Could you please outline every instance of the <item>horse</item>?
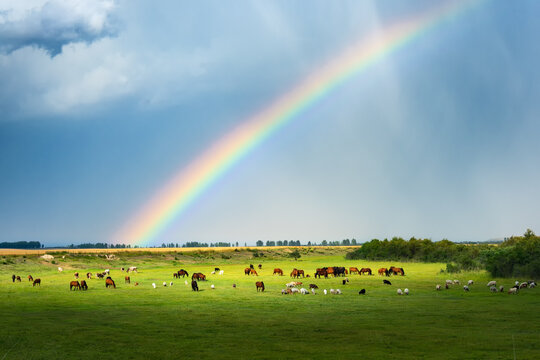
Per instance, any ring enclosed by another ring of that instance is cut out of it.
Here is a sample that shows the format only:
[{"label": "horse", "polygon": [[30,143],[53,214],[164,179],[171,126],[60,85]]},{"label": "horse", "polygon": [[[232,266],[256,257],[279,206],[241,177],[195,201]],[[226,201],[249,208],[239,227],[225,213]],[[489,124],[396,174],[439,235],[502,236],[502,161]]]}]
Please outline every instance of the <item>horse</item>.
[{"label": "horse", "polygon": [[16,275],[13,274],[12,277],[12,282],[15,282],[16,278]]},{"label": "horse", "polygon": [[294,268],[291,273],[290,276],[291,277],[295,278],[298,277],[298,270],[295,268]]},{"label": "horse", "polygon": [[74,275],[74,276],[77,280],[79,278],[79,274],[77,271]]},{"label": "horse", "polygon": [[400,275],[405,276],[403,268],[399,268],[392,266],[388,269],[389,273],[390,273],[394,275]]},{"label": "horse", "polygon": [[251,268],[245,268],[244,271],[245,275],[249,275],[248,276],[251,274],[251,270],[254,270]]},{"label": "horse", "polygon": [[176,273],[173,273],[173,277],[176,278],[180,277],[179,276],[178,273],[174,272]]},{"label": "horse", "polygon": [[20,276],[17,276],[16,279],[19,283],[20,282],[22,281]]},{"label": "horse", "polygon": [[33,286],[38,285],[40,286],[41,282],[42,281],[38,278],[33,281]]},{"label": "horse", "polygon": [[326,278],[328,277],[328,273],[327,268],[317,268],[315,273],[314,276],[315,278],[323,276]]},{"label": "horse", "polygon": [[97,277],[100,279],[103,279],[104,276],[103,273],[97,273]]},{"label": "horse", "polygon": [[87,284],[85,280],[81,280],[80,287],[83,290],[87,290],[88,288]]},{"label": "horse", "polygon": [[28,281],[33,281],[33,277],[30,275],[28,275]]},{"label": "horse", "polygon": [[192,276],[192,280],[199,280],[203,281],[206,280],[206,276],[204,274],[200,273],[194,273]]},{"label": "horse", "polygon": [[254,265],[252,264],[250,264],[250,268],[253,269],[254,269]]},{"label": "horse", "polygon": [[71,281],[70,284],[70,291],[73,290],[74,287],[76,290],[80,290],[81,289],[81,285],[80,285],[79,281],[78,281],[74,280],[76,281]]},{"label": "horse", "polygon": [[177,272],[179,277],[189,276],[188,272],[186,270],[182,269],[181,269]]},{"label": "horse", "polygon": [[278,274],[279,276],[283,276],[283,270],[279,268],[275,268],[273,272],[273,275]]},{"label": "horse", "polygon": [[112,279],[111,277],[107,277],[106,282],[105,280],[106,288],[107,288],[111,286],[114,288],[116,288],[115,283]]},{"label": "horse", "polygon": [[369,268],[363,268],[360,270],[360,274],[368,273],[366,274],[371,275],[372,275],[372,270]]},{"label": "horse", "polygon": [[255,275],[258,276],[258,273],[255,271],[257,270],[251,269],[250,273]]},{"label": "horse", "polygon": [[193,291],[199,291],[198,286],[198,284],[196,280],[192,280],[191,284],[192,290]]},{"label": "horse", "polygon": [[378,270],[378,274],[381,275],[389,276],[389,272],[387,268],[381,268]]},{"label": "horse", "polygon": [[92,277],[92,273],[88,272],[87,275],[86,273],[87,279],[91,279]]},{"label": "horse", "polygon": [[297,270],[297,277],[300,277],[300,274],[302,277],[306,277],[305,276],[304,270],[299,270],[301,269]]},{"label": "horse", "polygon": [[125,276],[125,283],[130,284],[130,277],[129,276]]},{"label": "horse", "polygon": [[349,271],[351,275],[354,273],[360,274],[360,272],[357,267],[351,267],[350,266]]},{"label": "horse", "polygon": [[312,289],[318,289],[318,286],[315,284],[309,284],[309,288]]},{"label": "horse", "polygon": [[387,280],[383,280],[383,284],[392,285],[391,282]]},{"label": "horse", "polygon": [[258,293],[260,289],[261,292],[264,292],[265,288],[264,283],[265,282],[259,281],[257,282],[256,283],[256,288]]},{"label": "horse", "polygon": [[258,264],[259,271],[260,270],[262,269],[262,264]]}]

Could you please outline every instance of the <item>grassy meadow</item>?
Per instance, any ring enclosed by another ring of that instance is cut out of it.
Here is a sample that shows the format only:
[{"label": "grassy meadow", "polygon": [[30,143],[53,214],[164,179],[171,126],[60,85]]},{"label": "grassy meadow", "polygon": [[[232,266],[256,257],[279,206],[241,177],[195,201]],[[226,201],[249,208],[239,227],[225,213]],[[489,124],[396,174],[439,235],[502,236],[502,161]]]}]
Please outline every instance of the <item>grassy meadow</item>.
[{"label": "grassy meadow", "polygon": [[[266,249],[233,251],[198,250],[189,252],[116,252],[116,260],[105,260],[104,252],[90,253],[53,252],[55,264],[42,260],[36,254],[0,256],[0,359],[147,359],[234,358],[238,359],[319,358],[416,359],[420,358],[479,359],[540,359],[540,289],[524,289],[516,296],[489,292],[485,284],[491,279],[485,271],[449,275],[439,273],[446,264],[401,263],[348,261],[343,258],[347,248],[301,248],[302,257],[296,261],[287,257],[290,249]],[[390,277],[391,286],[383,285],[381,276],[349,275],[349,284],[341,285],[342,278],[314,279],[314,269],[324,266],[369,267],[373,270],[391,265],[405,268],[406,277]],[[81,273],[103,271],[108,267],[118,288],[106,290],[104,280],[88,279],[89,291],[69,291],[69,284],[75,271]],[[301,279],[307,289],[310,282],[320,286],[317,295],[281,295],[293,267],[305,270],[312,278]],[[199,283],[200,292],[196,293],[181,279],[173,279],[172,273],[180,269],[207,274],[208,281]],[[463,284],[439,292],[435,291],[435,284],[444,285],[445,279],[459,279]],[[137,265],[139,272],[131,275],[131,284],[124,284],[124,274],[119,268]],[[251,264],[264,266],[257,277],[244,275],[243,269]],[[30,274],[42,280],[41,287],[33,287],[26,278]],[[322,295],[325,288],[340,288],[343,295]],[[255,281],[265,281],[265,293],[256,293]],[[507,289],[512,286],[515,279],[495,279]],[[464,292],[462,286],[469,279],[476,281],[469,293]],[[285,277],[272,276],[274,267],[283,268]],[[410,290],[410,296],[396,296],[397,288]],[[210,275],[215,266],[224,270],[224,275]],[[22,283],[12,283],[11,274],[21,275]],[[357,294],[363,287],[368,292],[364,297]],[[163,281],[174,282],[173,286],[162,287]],[[65,269],[61,274],[57,270],[58,265]]]}]

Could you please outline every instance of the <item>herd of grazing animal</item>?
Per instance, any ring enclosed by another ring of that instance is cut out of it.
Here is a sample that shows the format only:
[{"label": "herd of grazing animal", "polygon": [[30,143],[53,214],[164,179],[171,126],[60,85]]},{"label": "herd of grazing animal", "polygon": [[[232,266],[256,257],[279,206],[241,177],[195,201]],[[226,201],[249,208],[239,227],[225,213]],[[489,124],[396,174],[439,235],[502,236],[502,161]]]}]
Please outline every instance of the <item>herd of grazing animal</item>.
[{"label": "herd of grazing animal", "polygon": [[[346,285],[350,280],[344,275],[351,274],[363,275],[361,274],[373,275],[372,269],[353,267],[348,268],[334,266],[317,268],[314,274],[314,278],[342,277],[342,285]],[[291,294],[314,295],[319,288],[316,284],[309,284],[308,288],[300,287],[304,284],[299,281],[293,281],[286,284],[286,288],[280,291],[285,295]],[[531,289],[536,287],[536,283],[533,279],[525,282],[516,281],[514,285],[508,290],[508,294],[517,294],[522,289]],[[88,290],[88,283],[84,280],[78,280],[80,276],[79,271],[72,274],[76,280],[71,281],[69,285],[70,290]],[[391,266],[387,268],[380,268],[377,274],[387,277],[394,275],[406,276],[404,269]],[[116,285],[110,274],[110,270],[106,269],[102,272],[95,273],[98,279],[105,279],[105,287],[116,289]],[[206,275],[196,271],[191,277],[191,287],[193,291],[199,291],[199,281],[207,281]],[[307,278],[311,277],[301,269],[294,268],[289,275],[292,279]],[[497,287],[497,281],[491,281],[486,284],[489,291],[503,293],[505,289],[502,285]],[[444,289],[449,289],[457,285],[461,286],[460,280],[445,280]],[[183,268],[172,274],[174,278],[189,277],[189,273]],[[254,265],[244,268],[244,274],[259,276]],[[462,287],[464,292],[469,292],[473,289],[474,281],[469,279]],[[339,289],[332,288],[328,290],[323,288],[323,294],[339,295],[343,292]],[[28,275],[28,280],[34,286],[41,286],[41,279]],[[263,281],[256,281],[256,292],[265,292],[265,286]],[[398,295],[409,295],[409,288],[395,290]],[[279,268],[274,268],[272,275],[284,276],[284,271]],[[137,267],[121,268],[122,271],[137,273]],[[21,276],[12,274],[12,283],[21,282]],[[224,271],[217,267],[210,274],[214,274],[224,275]],[[131,277],[127,275],[124,278],[126,284],[131,284]],[[392,286],[390,280],[384,279],[382,284]],[[435,288],[438,292],[443,289],[443,285],[437,284]],[[86,279],[92,279],[93,273],[86,272]],[[366,295],[366,289],[361,289],[357,294]],[[262,271],[262,264],[258,264],[258,269]],[[215,290],[215,285],[211,284],[210,289]],[[167,282],[163,282],[163,286],[167,287]],[[152,283],[152,287],[156,288],[156,284]],[[232,288],[237,288],[235,283]],[[60,267],[58,271],[64,271]],[[184,285],[188,285],[187,279]],[[135,286],[140,285],[136,281]],[[171,287],[174,282],[170,282]]]}]

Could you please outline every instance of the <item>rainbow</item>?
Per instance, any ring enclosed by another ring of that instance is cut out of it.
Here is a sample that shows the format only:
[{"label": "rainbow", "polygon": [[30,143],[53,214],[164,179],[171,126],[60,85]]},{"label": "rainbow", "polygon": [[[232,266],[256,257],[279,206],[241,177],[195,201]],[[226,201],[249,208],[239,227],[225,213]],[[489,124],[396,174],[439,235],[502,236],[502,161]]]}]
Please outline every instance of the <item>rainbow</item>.
[{"label": "rainbow", "polygon": [[308,77],[276,100],[269,106],[245,121],[214,144],[185,168],[179,172],[133,217],[112,237],[112,241],[144,246],[149,244],[163,229],[182,213],[205,191],[254,148],[301,113],[327,95],[341,84],[366,70],[390,54],[416,39],[437,25],[463,12],[479,1],[473,0],[456,0],[445,2],[439,6],[386,28],[348,48],[343,53]]}]

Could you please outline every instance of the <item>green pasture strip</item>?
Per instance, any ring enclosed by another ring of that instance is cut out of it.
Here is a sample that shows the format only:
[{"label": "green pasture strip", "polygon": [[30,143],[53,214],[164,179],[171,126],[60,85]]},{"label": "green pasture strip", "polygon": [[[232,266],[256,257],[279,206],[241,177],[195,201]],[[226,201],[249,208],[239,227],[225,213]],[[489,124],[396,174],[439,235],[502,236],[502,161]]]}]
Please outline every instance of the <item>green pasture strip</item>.
[{"label": "green pasture strip", "polygon": [[[265,251],[265,256],[254,258],[252,253],[242,253],[225,260],[218,254],[181,257],[177,254],[149,254],[125,257],[112,261],[94,257],[68,255],[65,259],[55,258],[56,264],[41,261],[38,257],[12,258],[9,264],[0,265],[0,359],[147,359],[233,358],[237,359],[316,358],[416,359],[420,358],[477,359],[512,359],[515,350],[516,359],[540,359],[538,344],[540,337],[540,293],[537,289],[523,289],[517,296],[489,292],[486,283],[492,279],[483,271],[449,275],[440,273],[445,264],[349,261],[339,252],[330,255],[314,252],[306,253],[297,261]],[[348,275],[349,283],[342,285],[343,278],[314,279],[315,268],[324,266],[369,267],[376,273],[378,268],[391,266],[404,267],[406,276],[390,276],[391,286],[381,283],[387,277]],[[318,284],[317,295],[281,295],[281,291],[291,279],[288,275],[294,267],[305,270],[311,277],[298,280],[307,288],[310,283]],[[106,289],[104,280],[88,279],[89,291],[69,291],[69,284],[77,270],[83,279],[86,272],[94,273],[110,268],[117,289]],[[191,278],[174,279],[172,273],[180,269],[207,274],[208,281],[199,282],[200,292],[191,291]],[[446,279],[459,279],[462,285],[452,285],[449,290],[435,291],[435,284],[443,285]],[[130,273],[131,284],[124,284],[125,273],[119,267],[138,266],[139,273]],[[260,276],[245,276],[243,269],[253,263]],[[43,281],[41,287],[35,287],[25,278],[29,273]],[[494,279],[508,290],[516,279]],[[323,295],[323,289],[340,288],[343,295]],[[265,293],[256,293],[255,281],[265,281]],[[410,289],[410,296],[397,296],[396,288]],[[463,285],[470,279],[475,280],[470,292],[463,291]],[[225,271],[223,276],[209,274],[216,266]],[[285,277],[271,275],[275,267],[283,269]],[[21,275],[22,283],[12,283],[11,274]],[[357,294],[363,287],[368,292],[364,297]],[[65,270],[59,273],[56,266],[62,266]]]}]

